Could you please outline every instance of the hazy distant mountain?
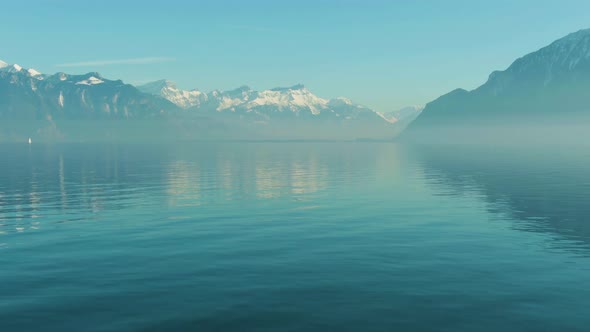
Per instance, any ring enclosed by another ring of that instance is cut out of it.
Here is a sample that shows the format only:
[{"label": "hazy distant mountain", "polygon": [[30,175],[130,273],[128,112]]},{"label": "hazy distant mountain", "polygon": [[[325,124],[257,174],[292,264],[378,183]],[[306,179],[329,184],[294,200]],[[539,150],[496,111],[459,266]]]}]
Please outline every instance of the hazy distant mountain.
[{"label": "hazy distant mountain", "polygon": [[407,127],[407,126],[417,118],[423,110],[425,106],[417,105],[412,106],[408,106],[396,111],[384,112],[380,113],[382,117],[393,123],[395,123],[403,128]]},{"label": "hazy distant mountain", "polygon": [[249,132],[252,138],[279,139],[350,139],[361,138],[392,139],[401,128],[394,121],[368,108],[344,98],[326,99],[316,96],[303,85],[259,91],[244,86],[228,91],[217,90],[207,93],[196,90],[182,90],[177,88],[175,83],[165,80],[161,80],[138,87],[142,91],[162,97],[187,110],[184,115],[203,116],[222,122],[227,126],[240,128]]},{"label": "hazy distant mountain", "polygon": [[150,94],[160,96],[166,99],[180,107],[185,109],[201,105],[205,101],[207,100],[208,95],[196,89],[188,91],[179,89],[174,82],[166,80],[160,80],[136,87],[141,91]]},{"label": "hazy distant mountain", "polygon": [[412,124],[404,136],[419,138],[424,133],[416,133],[421,129],[436,136],[443,133],[438,131],[446,127],[501,126],[517,126],[523,124],[529,125],[539,123],[550,125],[560,123],[587,121],[590,110],[590,29],[576,32],[554,42],[548,46],[517,60],[506,70],[493,72],[486,83],[473,91],[459,89],[449,93],[428,104],[420,116]]},{"label": "hazy distant mountain", "polygon": [[349,120],[365,115],[373,117],[379,121],[388,119],[368,108],[357,104],[345,98],[338,98],[330,100],[321,98],[315,95],[302,85],[296,85],[291,87],[257,91],[245,86],[229,91],[216,90],[209,93],[205,93],[198,90],[182,90],[177,88],[175,83],[165,80],[161,80],[137,87],[141,91],[162,97],[174,103],[178,106],[186,109],[190,108],[197,111],[227,113],[248,116],[263,121],[269,120],[274,117],[315,117],[322,118],[331,117]]}]

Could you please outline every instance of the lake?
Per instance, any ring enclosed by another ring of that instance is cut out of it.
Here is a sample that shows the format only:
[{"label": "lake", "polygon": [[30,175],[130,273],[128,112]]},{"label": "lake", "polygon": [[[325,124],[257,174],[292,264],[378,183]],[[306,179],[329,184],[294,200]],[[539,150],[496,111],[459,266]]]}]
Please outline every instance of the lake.
[{"label": "lake", "polygon": [[587,331],[590,321],[590,150],[586,147],[506,147],[466,146],[412,147],[391,143],[205,143],[181,145],[40,145],[0,144],[0,331],[473,331]]}]

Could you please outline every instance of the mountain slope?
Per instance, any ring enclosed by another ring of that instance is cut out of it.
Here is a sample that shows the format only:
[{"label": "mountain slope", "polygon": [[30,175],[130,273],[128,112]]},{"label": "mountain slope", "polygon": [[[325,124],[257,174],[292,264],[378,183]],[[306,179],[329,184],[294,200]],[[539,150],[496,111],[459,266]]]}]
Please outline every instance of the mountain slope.
[{"label": "mountain slope", "polygon": [[49,116],[54,119],[120,119],[154,117],[169,112],[175,111],[177,107],[165,99],[142,93],[133,86],[126,84],[119,80],[109,80],[102,77],[97,73],[90,73],[83,75],[70,75],[63,73],[58,73],[50,76],[42,74],[32,69],[25,69],[17,65],[7,65],[0,69],[0,118],[13,119],[45,119]]},{"label": "mountain slope", "polygon": [[486,83],[472,91],[458,89],[428,104],[420,116],[407,130],[406,137],[412,136],[417,140],[422,134],[416,134],[420,130],[438,135],[449,132],[434,133],[446,127],[493,126],[516,126],[520,124],[550,124],[585,121],[590,113],[590,29],[576,32],[554,42],[548,46],[517,60],[506,70],[493,72]]},{"label": "mountain slope", "polygon": [[418,117],[422,111],[423,111],[424,107],[419,105],[412,106],[408,106],[396,111],[386,112],[380,113],[380,115],[392,123],[394,123],[400,127],[400,129],[404,129]]},{"label": "mountain slope", "polygon": [[153,95],[160,96],[166,99],[180,107],[185,109],[199,105],[207,100],[207,96],[206,94],[195,89],[188,91],[179,89],[174,82],[166,80],[160,80],[136,87],[141,91]]},{"label": "mountain slope", "polygon": [[26,69],[16,64],[10,65],[5,62],[0,62],[0,141],[23,141],[28,137],[32,137],[36,140],[49,141],[68,140],[72,141],[95,140],[102,140],[115,137],[133,139],[146,134],[138,129],[138,121],[149,122],[152,129],[164,131],[159,124],[163,123],[167,126],[168,118],[178,110],[177,106],[162,98],[142,93],[133,86],[126,84],[119,80],[109,80],[96,73],[90,73],[82,75],[70,75],[63,73],[44,75],[33,69]]}]

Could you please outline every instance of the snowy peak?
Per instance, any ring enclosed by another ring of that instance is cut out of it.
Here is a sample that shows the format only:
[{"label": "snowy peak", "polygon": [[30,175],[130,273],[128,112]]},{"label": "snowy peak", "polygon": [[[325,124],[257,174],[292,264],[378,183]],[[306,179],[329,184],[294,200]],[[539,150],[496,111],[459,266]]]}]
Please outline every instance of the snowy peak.
[{"label": "snowy peak", "polygon": [[15,72],[19,72],[23,70],[23,69],[20,65],[16,64],[14,64],[10,67],[9,71]]},{"label": "snowy peak", "polygon": [[329,101],[328,105],[331,106],[354,106],[355,104],[350,99],[343,97],[339,97]]},{"label": "snowy peak", "polygon": [[110,80],[103,77],[100,73],[96,72],[90,72],[85,74],[79,75],[72,75],[61,72],[52,75],[48,75],[34,76],[31,74],[32,77],[39,78],[41,77],[45,80],[53,84],[59,84],[72,85],[80,87],[86,86],[87,87],[104,86],[102,85],[108,86],[115,89],[120,86],[124,85],[122,81],[118,80]]},{"label": "snowy peak", "polygon": [[32,69],[27,69],[27,72],[33,77],[34,77],[42,75],[41,73],[36,70],[31,68]]},{"label": "snowy peak", "polygon": [[20,65],[16,64],[8,64],[4,62],[0,63],[0,70],[6,72],[13,73],[17,73],[22,71],[23,69]]},{"label": "snowy peak", "polygon": [[349,99],[342,97],[330,100],[319,97],[311,92],[302,84],[259,91],[254,90],[248,86],[242,86],[235,89],[226,91],[216,90],[206,93],[196,90],[189,91],[180,89],[172,82],[165,80],[160,80],[137,87],[142,92],[162,97],[185,109],[193,109],[204,112],[212,111],[218,113],[229,112],[256,115],[267,119],[280,113],[286,115],[292,114],[297,116],[307,114],[316,116],[325,112],[329,115],[339,116],[343,119],[353,118],[362,113],[378,114],[366,107],[354,103]]},{"label": "snowy peak", "polygon": [[323,110],[327,108],[328,100],[320,98],[310,92],[301,85],[297,85],[289,88],[277,88],[258,92],[255,97],[247,106],[251,108],[258,106],[275,106],[279,111],[286,110],[297,112],[303,109],[308,109],[314,115],[318,114]]},{"label": "snowy peak", "polygon": [[26,69],[21,66],[17,64],[9,64],[5,62],[0,60],[0,72],[3,72],[13,74],[24,74],[24,75],[29,77],[33,77],[40,80],[44,78],[42,74],[36,70],[34,69]]},{"label": "snowy peak", "polygon": [[302,111],[308,111],[315,115],[326,109],[329,101],[318,97],[313,94],[302,85],[300,84],[291,87],[277,88],[259,91],[256,91],[247,86],[243,86],[233,90],[227,91],[222,91],[216,90],[208,94],[210,103],[216,111],[232,111],[241,110],[245,112],[264,112],[270,112],[271,110],[277,112],[289,111],[295,113]]},{"label": "snowy peak", "polygon": [[162,97],[166,99],[180,107],[185,109],[201,105],[208,98],[205,94],[195,89],[193,90],[183,90],[178,88],[175,82],[167,80],[159,80],[154,82],[153,82],[137,87],[141,92]]},{"label": "snowy peak", "polygon": [[[302,84],[279,88],[258,90],[245,86],[226,91],[217,90],[207,93],[196,90],[184,90],[169,80],[160,80],[135,88],[120,81],[104,78],[98,73],[74,74],[58,73],[46,76],[35,70],[0,62],[0,100],[4,106],[0,113],[0,119],[32,119],[31,126],[37,126],[38,120],[50,122],[47,130],[31,127],[31,131],[56,139],[88,140],[89,135],[97,135],[106,139],[134,136],[140,123],[112,127],[108,126],[104,132],[92,120],[118,120],[151,119],[145,133],[154,140],[152,123],[162,124],[162,133],[170,133],[171,139],[195,139],[209,137],[216,139],[347,139],[371,137],[393,137],[397,129],[376,113],[345,98],[325,99],[314,94]],[[78,120],[94,130],[86,130],[62,125],[65,121]],[[127,128],[135,129],[128,132]]]},{"label": "snowy peak", "polygon": [[96,85],[104,83],[104,81],[94,76],[91,76],[86,79],[75,83],[77,85],[87,85],[91,86],[92,85]]},{"label": "snowy peak", "polygon": [[152,82],[139,86],[140,90],[141,90],[147,93],[155,94],[159,94],[162,90],[167,89],[177,89],[176,83],[173,82],[168,80],[164,79]]}]

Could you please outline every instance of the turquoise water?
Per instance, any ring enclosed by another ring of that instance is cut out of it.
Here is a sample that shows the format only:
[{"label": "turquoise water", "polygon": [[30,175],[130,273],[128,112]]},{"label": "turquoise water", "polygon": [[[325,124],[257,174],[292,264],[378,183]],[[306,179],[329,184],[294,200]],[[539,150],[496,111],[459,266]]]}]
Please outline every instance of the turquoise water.
[{"label": "turquoise water", "polygon": [[411,148],[389,143],[228,143],[185,146],[39,145],[0,145],[0,331],[587,331],[590,324],[590,206],[590,153],[585,149],[516,148],[500,150],[482,147]]}]

